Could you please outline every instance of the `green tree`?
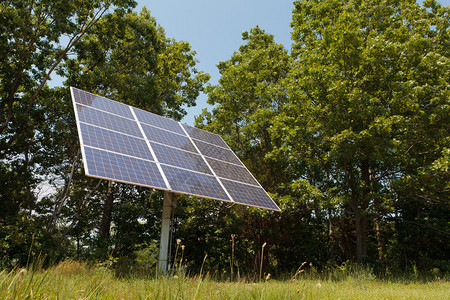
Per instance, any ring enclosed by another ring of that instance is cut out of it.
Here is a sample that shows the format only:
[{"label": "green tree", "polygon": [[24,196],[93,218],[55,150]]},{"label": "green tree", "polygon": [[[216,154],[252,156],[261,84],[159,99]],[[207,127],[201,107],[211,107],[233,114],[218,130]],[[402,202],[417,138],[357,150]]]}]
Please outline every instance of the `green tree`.
[{"label": "green tree", "polygon": [[[73,9],[66,16],[73,16],[65,23],[60,19],[61,34],[73,32],[76,36],[58,64],[52,65],[42,65],[42,76],[32,70],[44,80],[47,73],[51,73],[55,70],[64,81],[64,87],[49,88],[45,83],[27,115],[19,113],[20,104],[29,105],[29,101],[37,90],[18,88],[15,98],[18,113],[13,115],[11,125],[2,134],[2,142],[6,148],[1,165],[2,206],[9,209],[1,211],[1,235],[8,241],[13,240],[14,232],[29,222],[36,232],[35,245],[38,240],[44,254],[54,250],[60,254],[52,254],[53,259],[67,255],[75,255],[86,258],[94,253],[97,236],[92,234],[100,229],[100,235],[105,239],[105,250],[114,242],[122,245],[117,252],[122,254],[144,241],[111,231],[112,223],[117,228],[125,228],[129,225],[140,227],[129,219],[137,220],[143,216],[138,209],[125,210],[121,208],[136,202],[144,211],[146,204],[138,195],[135,187],[117,184],[108,192],[108,184],[104,181],[86,178],[83,173],[72,104],[68,87],[75,86],[157,113],[179,119],[186,114],[182,106],[195,104],[195,99],[210,76],[194,69],[196,64],[195,53],[187,42],[180,42],[166,38],[163,30],[145,8],[139,13],[126,12],[123,8],[104,15],[102,2],[93,2],[89,11],[86,3],[84,21],[89,22],[89,30],[80,35],[75,25],[83,21],[76,19],[76,9],[58,2],[59,9]],[[6,243],[2,249],[2,254],[11,259],[16,253],[28,253],[11,247]],[[17,238],[15,242],[26,248],[31,244],[32,231],[24,234],[27,240]],[[39,188],[50,188],[57,192],[48,195],[42,194],[36,202]],[[57,244],[74,241],[65,253]],[[28,78],[30,86],[34,84],[37,88],[40,83],[37,78]],[[61,51],[54,42],[49,44],[57,54]],[[34,7],[23,6],[24,13],[33,12]],[[49,11],[37,12],[49,18],[53,16]],[[10,11],[22,15],[18,7],[11,7]],[[45,37],[37,36],[37,43],[45,43]],[[46,62],[51,63],[51,52],[46,54]],[[31,130],[27,132],[18,130],[25,126]],[[102,17],[96,16],[94,21],[94,13],[98,10]],[[30,61],[31,68],[41,67]],[[23,148],[18,141],[23,141],[27,147]],[[38,55],[44,50],[36,49]],[[148,222],[153,226],[159,226],[153,222]],[[100,254],[105,258],[106,251]]]},{"label": "green tree", "polygon": [[[89,32],[92,26],[107,14],[108,10],[128,10],[135,5],[134,1],[119,0],[113,1],[49,1],[45,0],[35,1],[18,0],[20,1],[1,1],[0,6],[0,160],[0,205],[4,208],[0,212],[0,235],[7,240],[15,239],[15,244],[25,246],[24,250],[15,245],[15,250],[6,246],[0,250],[7,258],[11,252],[27,253],[33,234],[28,231],[21,233],[26,239],[16,238],[10,233],[22,226],[31,230],[34,225],[26,226],[29,222],[33,223],[37,197],[35,192],[48,172],[48,166],[52,164],[47,160],[55,150],[50,146],[53,142],[46,134],[57,107],[61,104],[61,93],[56,89],[49,88],[47,84],[56,69],[78,41]],[[44,148],[51,149],[50,153],[45,153]],[[54,163],[52,170],[58,169]]]},{"label": "green tree", "polygon": [[[234,234],[239,242],[236,246],[236,260],[239,264],[241,271],[258,276],[260,265],[261,245],[267,241],[265,260],[263,265],[264,271],[290,271],[298,267],[300,262],[307,258],[316,261],[326,262],[326,250],[321,243],[321,213],[316,205],[320,192],[312,186],[303,186],[294,191],[290,183],[298,178],[298,161],[293,161],[288,154],[285,142],[280,136],[287,133],[275,132],[273,128],[278,128],[279,116],[290,102],[286,80],[292,67],[292,62],[287,51],[282,45],[275,43],[274,37],[258,27],[254,27],[248,32],[244,32],[242,36],[244,43],[227,61],[220,62],[218,66],[221,76],[219,84],[208,88],[208,102],[216,107],[211,112],[205,111],[197,120],[197,125],[222,136],[265,189],[267,189],[279,203],[283,213],[269,213],[261,210],[236,207],[233,211],[238,217],[236,221],[243,224],[225,234],[229,241],[229,234]],[[321,251],[311,251],[314,249],[325,249],[325,254]],[[224,253],[230,253],[230,249],[224,248]],[[302,190],[303,194],[297,191]],[[229,242],[224,243],[229,246]]]},{"label": "green tree", "polygon": [[[230,146],[251,170],[258,170],[255,174],[260,183],[274,193],[281,183],[286,181],[287,172],[282,172],[285,166],[283,158],[268,155],[279,146],[278,141],[271,138],[270,129],[274,117],[279,109],[286,100],[287,96],[282,84],[290,68],[290,59],[286,49],[281,45],[275,43],[274,37],[258,27],[254,27],[248,32],[244,32],[242,38],[247,42],[236,51],[229,60],[219,63],[218,66],[221,77],[218,85],[209,87],[208,91],[208,103],[216,106],[211,113],[206,111],[197,119],[197,123],[200,127],[204,122],[204,128],[222,135]],[[275,173],[279,175],[276,177],[271,175]]]},{"label": "green tree", "polygon": [[[35,126],[44,121],[38,116],[45,105],[45,99],[49,97],[46,84],[54,71],[76,44],[111,7],[117,11],[123,11],[134,6],[136,2],[123,0],[109,1],[43,1],[3,1],[0,5],[2,35],[0,41],[0,53],[1,63],[0,67],[1,85],[0,93],[1,99],[0,108],[1,118],[0,133],[2,137],[0,148],[5,155],[13,151],[14,147],[26,147],[27,139],[33,138],[32,132]],[[41,92],[47,91],[45,96],[39,97]],[[66,44],[62,41],[63,37],[68,37]]]},{"label": "green tree", "polygon": [[[417,168],[426,168],[439,159],[446,160],[441,151],[448,147],[449,51],[448,25],[449,21],[448,8],[443,8],[434,1],[425,1],[423,9],[413,1],[345,1],[335,0],[323,1],[296,1],[293,16],[293,41],[292,55],[295,60],[291,81],[292,103],[287,105],[286,114],[281,120],[279,132],[294,127],[284,120],[296,120],[298,128],[303,128],[298,135],[285,136],[296,153],[315,161],[314,165],[319,167],[319,172],[309,172],[310,182],[320,188],[352,216],[356,242],[356,257],[358,261],[365,259],[368,253],[368,238],[373,223],[377,234],[379,258],[383,258],[383,242],[381,238],[382,224],[403,200],[392,185],[417,173]],[[434,193],[436,187],[431,187],[424,194]],[[297,139],[307,141],[306,145],[297,143]],[[445,187],[441,185],[437,190],[446,191]],[[301,120],[293,114],[307,119]],[[419,195],[410,194],[416,199]]]}]

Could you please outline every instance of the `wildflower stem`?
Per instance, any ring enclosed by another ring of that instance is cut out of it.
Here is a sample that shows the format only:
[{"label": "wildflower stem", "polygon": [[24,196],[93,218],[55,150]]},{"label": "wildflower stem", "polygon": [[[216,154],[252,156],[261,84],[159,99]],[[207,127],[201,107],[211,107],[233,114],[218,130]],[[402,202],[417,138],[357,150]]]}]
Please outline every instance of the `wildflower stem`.
[{"label": "wildflower stem", "polygon": [[262,246],[261,257],[260,266],[260,270],[259,277],[260,283],[262,280],[262,276],[261,278],[262,274],[263,259],[264,255],[264,249],[266,245],[266,241]]},{"label": "wildflower stem", "polygon": [[235,234],[231,234],[232,247],[231,264],[231,276],[230,281],[233,281],[233,274],[234,276],[233,272],[234,258],[234,247],[235,243],[234,242]]}]

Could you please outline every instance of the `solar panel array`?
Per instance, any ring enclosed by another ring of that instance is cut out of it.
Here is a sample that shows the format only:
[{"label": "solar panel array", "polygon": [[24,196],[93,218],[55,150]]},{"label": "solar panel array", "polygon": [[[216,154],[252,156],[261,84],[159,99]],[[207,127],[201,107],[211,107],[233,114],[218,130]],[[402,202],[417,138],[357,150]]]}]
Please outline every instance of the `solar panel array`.
[{"label": "solar panel array", "polygon": [[71,87],[71,91],[82,151],[86,175],[106,179],[180,193],[279,211],[278,207],[220,136],[137,108]]}]

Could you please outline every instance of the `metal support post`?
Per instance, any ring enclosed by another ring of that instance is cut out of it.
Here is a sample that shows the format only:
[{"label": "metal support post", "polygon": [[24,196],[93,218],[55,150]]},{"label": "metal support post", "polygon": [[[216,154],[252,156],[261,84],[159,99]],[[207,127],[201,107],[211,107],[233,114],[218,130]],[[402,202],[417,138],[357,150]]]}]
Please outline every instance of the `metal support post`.
[{"label": "metal support post", "polygon": [[168,270],[170,251],[171,227],[173,220],[173,213],[176,206],[176,197],[173,193],[165,191],[164,196],[162,216],[160,244],[159,255],[159,264],[158,262],[159,269],[159,273],[166,274]]}]

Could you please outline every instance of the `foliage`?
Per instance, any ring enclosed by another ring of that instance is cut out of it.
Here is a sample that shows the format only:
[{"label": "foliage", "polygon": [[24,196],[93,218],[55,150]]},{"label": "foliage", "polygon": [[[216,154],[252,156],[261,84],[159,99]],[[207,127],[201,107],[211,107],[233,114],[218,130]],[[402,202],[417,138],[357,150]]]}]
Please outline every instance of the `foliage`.
[{"label": "foliage", "polygon": [[[430,172],[433,164],[446,159],[441,153],[448,145],[449,54],[448,49],[448,8],[443,8],[434,1],[424,2],[424,8],[410,1],[296,1],[293,16],[293,45],[292,54],[295,60],[293,71],[292,104],[288,105],[287,120],[294,118],[292,107],[299,106],[295,112],[307,117],[309,128],[303,128],[304,133],[316,152],[313,164],[323,166],[318,173],[314,172],[310,175],[325,192],[338,198],[345,211],[353,217],[356,236],[356,256],[359,261],[366,258],[369,253],[370,227],[376,225],[379,258],[383,259],[383,242],[380,236],[386,221],[392,220],[391,215],[401,213],[404,204],[410,196],[420,202],[420,207],[428,204],[418,199],[430,197],[434,198],[433,207],[448,210],[446,189],[448,172],[442,172],[443,179],[431,175],[434,186],[420,186],[421,193],[415,193],[413,189],[403,190],[411,179]],[[298,154],[309,156],[308,149],[298,147],[298,140],[305,136],[290,136],[292,148],[298,150]],[[446,247],[441,241],[433,240],[440,247]],[[282,127],[292,127],[290,123],[284,121]],[[442,215],[441,222],[446,222]]]},{"label": "foliage", "polygon": [[[197,119],[197,125],[207,122],[205,129],[222,135],[230,146],[247,166],[254,173],[259,181],[270,191],[275,192],[280,182],[287,180],[288,173],[279,172],[288,164],[278,157],[269,156],[271,151],[279,146],[280,140],[272,139],[269,132],[272,120],[277,113],[279,108],[286,99],[286,94],[281,85],[288,72],[290,64],[290,59],[286,50],[283,46],[274,42],[274,37],[258,27],[256,27],[247,32],[243,32],[243,39],[247,43],[240,47],[239,51],[234,53],[230,60],[219,63],[218,67],[221,74],[218,86],[211,86],[208,90],[208,104],[216,105],[212,114],[206,111]],[[272,176],[275,172],[279,176]]]},{"label": "foliage", "polygon": [[[447,270],[448,250],[448,165],[449,92],[448,9],[433,1],[424,1],[424,8],[411,1],[323,1],[307,0],[294,2],[291,56],[267,34],[257,27],[243,34],[245,44],[226,61],[218,65],[221,75],[218,86],[209,87],[209,102],[216,105],[212,112],[205,111],[197,120],[197,125],[222,135],[267,190],[274,193],[284,211],[279,217],[265,218],[265,225],[272,230],[257,237],[264,240],[280,237],[276,243],[280,248],[275,257],[292,257],[301,253],[321,264],[351,260],[371,262],[378,269],[385,269],[389,261],[392,268],[406,270],[417,262],[421,271],[438,267]],[[311,241],[316,249],[328,249],[323,253],[312,254],[289,246],[303,244]],[[286,227],[295,238],[282,233]],[[247,222],[252,223],[252,217],[246,217]]]},{"label": "foliage", "polygon": [[[34,23],[29,24],[30,34],[38,34],[36,43],[41,47],[27,49],[47,58],[46,64],[40,65],[29,58],[30,70],[24,73],[36,73],[36,77],[26,77],[28,83],[18,77],[8,78],[21,84],[12,96],[6,77],[2,77],[2,87],[5,91],[2,104],[5,120],[8,124],[1,133],[2,152],[0,170],[2,192],[0,196],[2,207],[8,208],[0,211],[0,234],[3,238],[0,251],[6,257],[5,264],[17,258],[21,264],[26,264],[26,253],[32,243],[38,252],[49,256],[48,262],[57,261],[65,256],[94,259],[106,259],[112,254],[118,257],[127,256],[157,238],[160,206],[161,195],[144,189],[120,184],[111,185],[101,180],[85,178],[83,170],[74,117],[68,86],[75,86],[164,115],[179,119],[186,113],[183,107],[192,105],[210,75],[196,70],[195,53],[187,42],[179,42],[165,37],[164,31],[145,8],[139,13],[129,12],[128,8],[134,2],[118,1],[94,1],[89,9],[88,0],[78,6],[66,6],[58,2],[44,9],[46,1],[23,2],[19,5],[3,3],[2,14],[15,14],[18,22],[26,23],[29,17]],[[8,50],[17,39],[27,38],[12,30],[6,30],[2,36],[5,43],[2,48],[11,62],[15,61],[13,53]],[[46,82],[55,69],[64,82],[64,87],[49,87]],[[58,45],[65,41],[59,37],[72,33],[74,37],[65,49]],[[69,21],[58,20],[60,28],[51,28],[57,13]],[[38,32],[44,29],[53,37],[48,41]],[[29,124],[30,134],[20,128]],[[120,5],[114,10],[106,10],[114,4]],[[8,96],[15,101],[8,105]],[[56,60],[52,58],[52,54],[61,56]],[[22,104],[27,118],[20,110]],[[7,76],[3,68],[0,76]],[[41,28],[46,21],[50,26]],[[15,32],[9,35],[5,32]],[[11,110],[13,105],[17,110]]]}]

